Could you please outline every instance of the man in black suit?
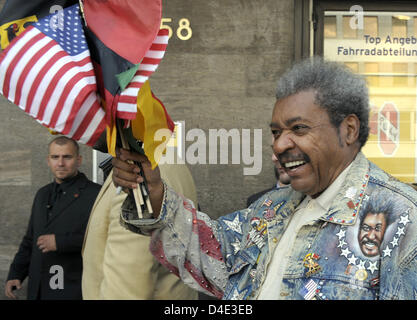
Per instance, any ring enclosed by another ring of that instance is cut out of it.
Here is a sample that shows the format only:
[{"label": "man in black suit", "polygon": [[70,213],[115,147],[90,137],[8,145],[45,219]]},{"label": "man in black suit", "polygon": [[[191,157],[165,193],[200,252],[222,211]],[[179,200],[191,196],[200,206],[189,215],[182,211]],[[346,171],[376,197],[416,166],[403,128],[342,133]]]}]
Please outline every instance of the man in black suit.
[{"label": "man in black suit", "polygon": [[6,296],[16,299],[13,289],[20,289],[24,279],[29,276],[27,299],[82,299],[81,289],[82,261],[81,251],[84,235],[90,212],[101,186],[88,180],[86,176],[78,170],[82,160],[77,142],[64,136],[59,136],[50,142],[49,146],[48,165],[55,178],[53,182],[41,188],[37,193],[34,200],[28,228],[10,268],[5,290]]}]

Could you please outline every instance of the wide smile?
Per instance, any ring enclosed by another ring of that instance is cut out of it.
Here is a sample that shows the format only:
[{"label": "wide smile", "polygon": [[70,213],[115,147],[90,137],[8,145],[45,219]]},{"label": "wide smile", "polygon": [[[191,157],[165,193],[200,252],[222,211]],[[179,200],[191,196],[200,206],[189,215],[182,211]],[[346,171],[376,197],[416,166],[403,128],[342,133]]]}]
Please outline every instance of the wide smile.
[{"label": "wide smile", "polygon": [[303,160],[298,160],[296,161],[292,161],[284,163],[283,166],[285,169],[288,175],[290,175],[290,176],[297,173],[298,171],[302,169],[305,164],[307,164],[307,162]]}]

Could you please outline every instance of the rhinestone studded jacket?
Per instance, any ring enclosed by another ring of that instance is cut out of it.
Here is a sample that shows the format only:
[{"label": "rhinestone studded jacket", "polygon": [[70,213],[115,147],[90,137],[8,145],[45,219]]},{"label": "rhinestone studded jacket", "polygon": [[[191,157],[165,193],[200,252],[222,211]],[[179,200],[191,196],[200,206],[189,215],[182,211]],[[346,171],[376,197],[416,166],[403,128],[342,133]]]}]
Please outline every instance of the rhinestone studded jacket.
[{"label": "rhinestone studded jacket", "polygon": [[[414,189],[389,175],[367,160],[360,152],[348,172],[346,180],[327,213],[314,223],[302,227],[298,232],[286,266],[279,296],[282,299],[417,299],[417,194]],[[163,203],[159,219],[128,219],[121,214],[121,223],[131,230],[152,236],[151,251],[158,260],[191,287],[222,299],[256,299],[265,278],[268,263],[295,209],[305,196],[289,187],[269,192],[247,208],[213,220],[207,215],[196,210],[190,201],[181,197],[166,185]]]}]

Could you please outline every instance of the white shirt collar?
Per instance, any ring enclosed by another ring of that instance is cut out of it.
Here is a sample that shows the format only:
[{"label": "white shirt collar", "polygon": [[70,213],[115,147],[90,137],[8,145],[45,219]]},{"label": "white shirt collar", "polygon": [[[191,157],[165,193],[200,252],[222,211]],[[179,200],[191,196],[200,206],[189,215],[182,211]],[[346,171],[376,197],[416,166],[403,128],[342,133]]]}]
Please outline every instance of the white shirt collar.
[{"label": "white shirt collar", "polygon": [[328,188],[321,194],[317,198],[313,199],[312,200],[311,196],[307,196],[305,200],[307,200],[308,201],[303,201],[304,203],[313,201],[321,207],[323,214],[327,212],[329,209],[332,202],[340,190],[346,178],[348,172],[353,162],[350,165],[344,169]]}]

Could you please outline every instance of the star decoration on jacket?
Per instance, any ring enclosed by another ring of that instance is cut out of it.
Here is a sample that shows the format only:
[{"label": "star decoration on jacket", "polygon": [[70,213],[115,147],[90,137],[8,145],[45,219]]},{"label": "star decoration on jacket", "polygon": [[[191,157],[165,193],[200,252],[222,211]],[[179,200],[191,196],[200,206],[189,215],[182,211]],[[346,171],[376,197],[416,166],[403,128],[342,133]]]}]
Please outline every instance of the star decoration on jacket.
[{"label": "star decoration on jacket", "polygon": [[408,214],[404,216],[400,216],[400,220],[399,223],[404,225],[405,226],[410,222],[412,221],[409,220],[409,216]]},{"label": "star decoration on jacket", "polygon": [[405,227],[400,228],[399,226],[396,233],[400,238],[401,235],[405,235],[404,228]]},{"label": "star decoration on jacket", "polygon": [[373,273],[378,269],[377,265],[377,261],[373,262],[369,262],[369,265],[367,269],[372,273]]},{"label": "star decoration on jacket", "polygon": [[358,266],[359,269],[365,269],[365,265],[366,261],[360,259]]},{"label": "star decoration on jacket", "polygon": [[347,248],[346,248],[342,250],[341,255],[346,257],[347,259],[347,256],[352,252]]},{"label": "star decoration on jacket", "polygon": [[339,240],[343,238],[344,236],[345,238],[346,229],[342,229],[341,227],[340,231],[336,234],[338,236]]},{"label": "star decoration on jacket", "polygon": [[338,249],[340,247],[341,248],[345,245],[347,244],[343,238],[341,241],[340,239],[338,246],[337,245]]},{"label": "star decoration on jacket", "polygon": [[349,264],[356,265],[356,261],[357,259],[353,253],[352,255],[349,259],[348,257]]},{"label": "star decoration on jacket", "polygon": [[389,243],[391,244],[393,248],[396,246],[398,246],[398,242],[399,238],[394,237],[393,239],[394,240]]},{"label": "star decoration on jacket", "polygon": [[233,220],[227,220],[225,219],[223,220],[224,222],[230,229],[239,234],[242,234],[241,224],[239,219],[239,215],[237,214]]},{"label": "star decoration on jacket", "polygon": [[387,256],[391,256],[392,249],[390,249],[387,245],[386,249],[383,250],[384,256],[385,257]]}]

